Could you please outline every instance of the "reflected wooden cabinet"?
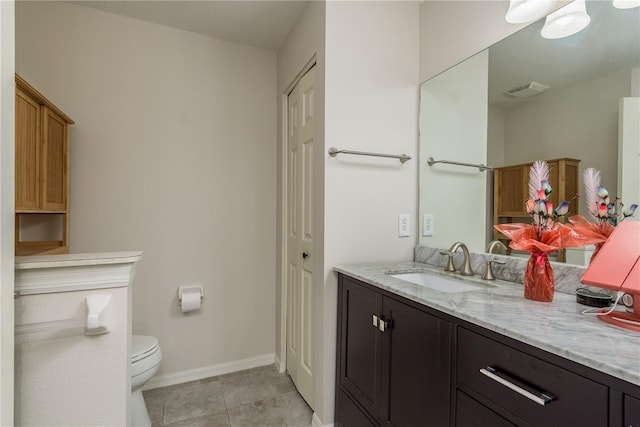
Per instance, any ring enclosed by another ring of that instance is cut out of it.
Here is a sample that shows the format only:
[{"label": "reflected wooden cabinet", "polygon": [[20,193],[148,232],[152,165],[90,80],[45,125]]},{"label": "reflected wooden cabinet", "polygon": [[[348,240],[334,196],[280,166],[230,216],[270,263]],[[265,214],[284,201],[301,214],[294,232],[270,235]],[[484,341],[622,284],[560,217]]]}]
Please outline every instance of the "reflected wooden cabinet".
[{"label": "reflected wooden cabinet", "polygon": [[[69,141],[69,126],[74,122],[20,76],[16,75],[15,120],[15,239],[16,255],[68,253],[68,201]],[[34,224],[43,229],[48,229],[43,235],[55,237],[22,240],[26,227]]]},{"label": "reflected wooden cabinet", "polygon": [[[532,222],[526,211],[525,202],[529,197],[529,171],[532,163],[520,164],[494,168],[494,224],[500,224],[518,222]],[[580,160],[568,158],[546,160],[549,167],[549,183],[553,190],[549,198],[554,207],[565,200],[569,200],[579,192],[579,166]],[[570,210],[571,215],[579,214],[577,199],[571,203]],[[494,229],[494,239],[503,240],[506,245],[509,239]],[[564,261],[564,250],[558,253],[558,261]]]}]

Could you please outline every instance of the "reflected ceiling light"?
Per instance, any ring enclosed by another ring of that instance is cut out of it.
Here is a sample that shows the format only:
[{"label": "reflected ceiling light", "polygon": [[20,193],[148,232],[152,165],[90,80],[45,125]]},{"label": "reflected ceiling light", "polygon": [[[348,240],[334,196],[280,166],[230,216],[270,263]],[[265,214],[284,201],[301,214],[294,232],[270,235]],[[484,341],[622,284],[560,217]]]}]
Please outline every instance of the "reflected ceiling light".
[{"label": "reflected ceiling light", "polygon": [[546,15],[552,8],[555,4],[555,0],[510,0],[510,5],[505,17],[505,20],[510,23],[517,24],[532,22]]},{"label": "reflected ceiling light", "polygon": [[613,0],[613,6],[619,9],[627,9],[636,7],[640,7],[640,0]]},{"label": "reflected ceiling light", "polygon": [[548,15],[546,19],[545,24],[541,31],[542,37],[549,39],[556,39],[566,37],[574,34],[585,28],[590,23],[590,16],[587,14],[585,0],[574,0],[573,2],[562,8]]}]

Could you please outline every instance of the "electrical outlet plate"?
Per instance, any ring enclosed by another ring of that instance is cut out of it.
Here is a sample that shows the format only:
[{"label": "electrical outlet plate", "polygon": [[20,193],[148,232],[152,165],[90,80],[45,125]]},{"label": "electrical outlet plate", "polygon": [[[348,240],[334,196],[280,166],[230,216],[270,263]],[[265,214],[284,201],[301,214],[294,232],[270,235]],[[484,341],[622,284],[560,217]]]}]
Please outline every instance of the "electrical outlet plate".
[{"label": "electrical outlet plate", "polygon": [[434,215],[432,214],[425,214],[423,217],[423,226],[422,228],[423,232],[423,236],[433,236],[434,230]]},{"label": "electrical outlet plate", "polygon": [[398,236],[401,237],[409,237],[410,235],[410,215],[408,214],[400,214],[398,217]]}]

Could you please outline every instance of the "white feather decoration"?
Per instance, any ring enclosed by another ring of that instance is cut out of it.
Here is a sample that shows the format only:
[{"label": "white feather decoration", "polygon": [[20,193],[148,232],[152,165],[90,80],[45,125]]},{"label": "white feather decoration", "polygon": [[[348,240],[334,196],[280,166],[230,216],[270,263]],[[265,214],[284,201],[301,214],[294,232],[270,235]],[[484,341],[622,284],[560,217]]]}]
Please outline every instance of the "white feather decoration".
[{"label": "white feather decoration", "polygon": [[548,166],[546,162],[542,160],[538,160],[533,163],[530,169],[529,176],[529,197],[532,201],[537,199],[537,191],[542,188],[541,183],[544,180],[548,180],[549,174]]},{"label": "white feather decoration", "polygon": [[585,191],[585,195],[589,212],[594,219],[598,220],[598,191],[601,180],[601,175],[600,171],[594,168],[587,168],[583,173],[583,178]]}]

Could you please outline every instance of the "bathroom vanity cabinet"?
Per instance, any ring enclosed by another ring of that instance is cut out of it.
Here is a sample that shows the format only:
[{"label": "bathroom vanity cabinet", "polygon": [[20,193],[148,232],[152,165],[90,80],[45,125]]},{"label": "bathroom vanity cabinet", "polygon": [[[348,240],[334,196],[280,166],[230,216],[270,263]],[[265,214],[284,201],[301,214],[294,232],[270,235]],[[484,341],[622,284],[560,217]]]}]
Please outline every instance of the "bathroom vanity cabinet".
[{"label": "bathroom vanity cabinet", "polygon": [[[437,425],[447,425],[450,382],[449,376],[451,324],[411,304],[380,293],[368,286],[341,275],[340,290],[338,346],[345,351],[339,352],[339,362],[338,419],[344,420],[344,425],[383,425],[412,426],[421,425],[424,419],[438,420]],[[359,413],[354,409],[359,405],[365,410]]]},{"label": "bathroom vanity cabinet", "polygon": [[[68,252],[68,201],[69,141],[69,126],[75,123],[65,114],[20,76],[16,75],[15,118],[15,226],[16,232],[15,245],[16,255],[55,254]],[[25,225],[40,229],[39,235],[46,236],[35,239],[22,240],[21,235]]]},{"label": "bathroom vanity cabinet", "polygon": [[485,427],[490,426],[568,426],[603,427],[640,426],[640,387],[614,377],[436,310],[343,274],[339,274],[336,391],[336,422],[338,426],[350,427],[387,425],[400,427],[427,426]]}]

